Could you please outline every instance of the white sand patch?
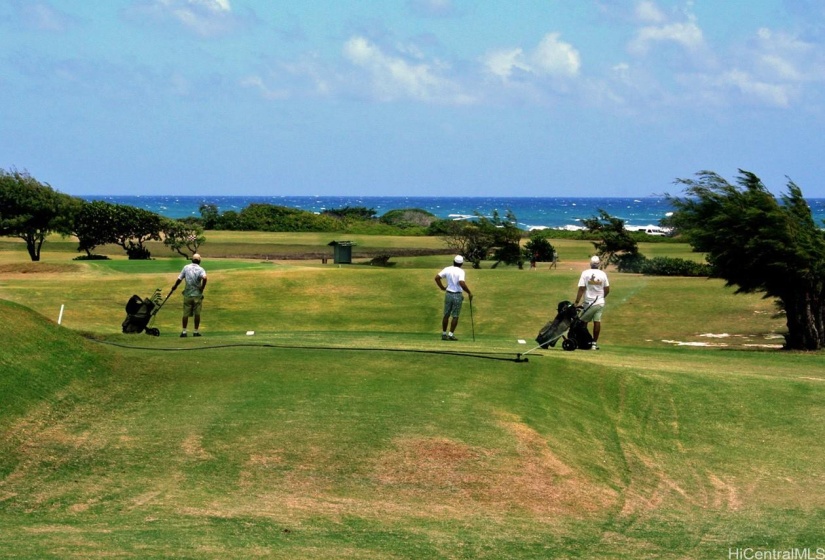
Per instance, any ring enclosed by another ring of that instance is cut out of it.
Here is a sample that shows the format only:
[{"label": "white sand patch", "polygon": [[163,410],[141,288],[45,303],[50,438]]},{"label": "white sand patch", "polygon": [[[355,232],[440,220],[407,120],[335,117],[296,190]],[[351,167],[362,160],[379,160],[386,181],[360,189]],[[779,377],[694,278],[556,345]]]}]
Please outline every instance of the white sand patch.
[{"label": "white sand patch", "polygon": [[726,347],[729,345],[725,343],[692,342],[684,341],[666,340],[662,340],[663,343],[672,344],[678,346],[706,347]]}]

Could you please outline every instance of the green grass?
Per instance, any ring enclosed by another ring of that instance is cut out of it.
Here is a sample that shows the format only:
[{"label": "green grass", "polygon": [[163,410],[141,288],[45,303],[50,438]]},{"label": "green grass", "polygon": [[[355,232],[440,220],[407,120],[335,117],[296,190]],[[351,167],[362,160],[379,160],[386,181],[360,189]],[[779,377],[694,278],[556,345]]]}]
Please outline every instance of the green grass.
[{"label": "green grass", "polygon": [[[26,254],[0,255],[0,322],[7,332],[0,358],[0,558],[125,558],[727,558],[730,549],[779,550],[822,547],[825,535],[825,491],[822,484],[825,428],[825,360],[821,354],[789,353],[758,347],[783,330],[769,303],[753,296],[735,296],[718,281],[609,274],[613,285],[599,352],[540,351],[521,364],[514,357],[554,313],[556,301],[573,297],[580,263],[564,260],[556,270],[470,269],[476,342],[472,342],[469,307],[462,313],[459,344],[437,340],[442,297],[432,279],[444,257],[404,258],[393,268],[205,259],[209,277],[202,339],[178,339],[180,300],[175,295],[156,318],[162,337],[119,334],[126,299],[172,285],[182,260],[88,263],[69,268],[71,254],[46,253],[42,269],[14,272]],[[728,344],[703,348],[675,345],[676,341]],[[62,328],[54,324],[61,303],[66,305]]]}]

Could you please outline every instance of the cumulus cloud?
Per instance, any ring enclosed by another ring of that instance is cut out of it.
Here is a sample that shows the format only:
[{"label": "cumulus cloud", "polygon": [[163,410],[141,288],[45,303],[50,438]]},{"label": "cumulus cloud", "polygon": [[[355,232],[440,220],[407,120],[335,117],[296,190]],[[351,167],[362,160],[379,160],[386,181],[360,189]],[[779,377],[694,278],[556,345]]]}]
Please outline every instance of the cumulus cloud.
[{"label": "cumulus cloud", "polygon": [[645,54],[658,44],[669,43],[675,44],[691,51],[696,51],[702,48],[704,44],[703,32],[696,22],[695,18],[691,16],[688,21],[645,26],[639,29],[628,47],[631,54]]},{"label": "cumulus cloud", "polygon": [[780,107],[788,107],[796,93],[797,87],[787,84],[765,81],[745,71],[739,70],[729,70],[720,75],[717,83],[724,89],[731,88],[739,92],[745,97],[769,105]]},{"label": "cumulus cloud", "polygon": [[666,17],[656,3],[650,0],[642,0],[637,3],[635,9],[635,15],[638,20],[645,23],[656,24],[661,24],[666,21]]},{"label": "cumulus cloud", "polygon": [[744,97],[761,103],[778,107],[788,107],[801,97],[806,85],[814,84],[818,85],[825,81],[825,57],[816,45],[787,32],[760,28],[754,39],[734,66],[720,75],[717,82],[720,87],[738,92]]},{"label": "cumulus cloud", "polygon": [[449,68],[446,64],[436,60],[428,61],[406,57],[398,52],[387,52],[381,47],[362,36],[353,36],[344,44],[343,53],[346,60],[366,74],[371,88],[371,93],[382,101],[391,101],[404,98],[409,98],[423,101],[456,104],[464,104],[472,102],[472,97],[463,93],[458,85],[444,75]]},{"label": "cumulus cloud", "polygon": [[488,72],[506,81],[519,74],[565,78],[575,77],[579,74],[581,66],[581,58],[579,53],[572,45],[561,40],[559,33],[548,33],[532,51],[526,52],[520,47],[495,50],[489,53],[484,57],[483,62]]},{"label": "cumulus cloud", "polygon": [[127,11],[128,16],[140,19],[158,22],[173,22],[191,32],[203,37],[212,37],[225,34],[239,27],[243,22],[243,18],[234,13],[229,0],[136,0]]}]

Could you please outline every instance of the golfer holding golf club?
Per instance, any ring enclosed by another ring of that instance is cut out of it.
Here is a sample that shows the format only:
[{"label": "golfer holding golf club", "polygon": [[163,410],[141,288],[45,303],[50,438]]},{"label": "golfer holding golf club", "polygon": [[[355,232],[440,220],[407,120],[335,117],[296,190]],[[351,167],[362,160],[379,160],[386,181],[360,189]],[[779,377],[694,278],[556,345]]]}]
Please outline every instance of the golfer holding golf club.
[{"label": "golfer holding golf club", "polygon": [[[463,292],[467,292],[472,306],[473,295],[465,281],[465,272],[462,268],[464,261],[462,256],[458,255],[454,257],[453,265],[443,268],[435,277],[435,281],[441,290],[445,291],[444,312],[442,323],[442,340],[455,341],[459,340],[454,335],[457,325],[463,301]],[[443,282],[445,278],[447,282],[446,287]]]}]

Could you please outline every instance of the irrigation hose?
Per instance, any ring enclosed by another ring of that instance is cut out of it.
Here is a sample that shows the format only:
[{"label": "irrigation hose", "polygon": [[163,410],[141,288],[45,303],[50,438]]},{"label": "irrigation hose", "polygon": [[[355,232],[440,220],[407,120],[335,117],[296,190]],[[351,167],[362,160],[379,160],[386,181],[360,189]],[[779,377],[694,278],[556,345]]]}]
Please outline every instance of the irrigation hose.
[{"label": "irrigation hose", "polygon": [[163,351],[174,352],[207,350],[248,347],[324,351],[332,351],[339,350],[355,352],[388,352],[426,354],[447,355],[521,363],[529,361],[520,353],[516,353],[516,358],[505,358],[501,356],[511,356],[514,352],[464,352],[458,351],[370,347],[360,348],[326,346],[312,345],[297,345],[266,343],[238,343],[211,345],[207,346],[162,348],[132,345],[90,337],[86,337],[91,341],[102,344],[126,349],[146,351]]}]

